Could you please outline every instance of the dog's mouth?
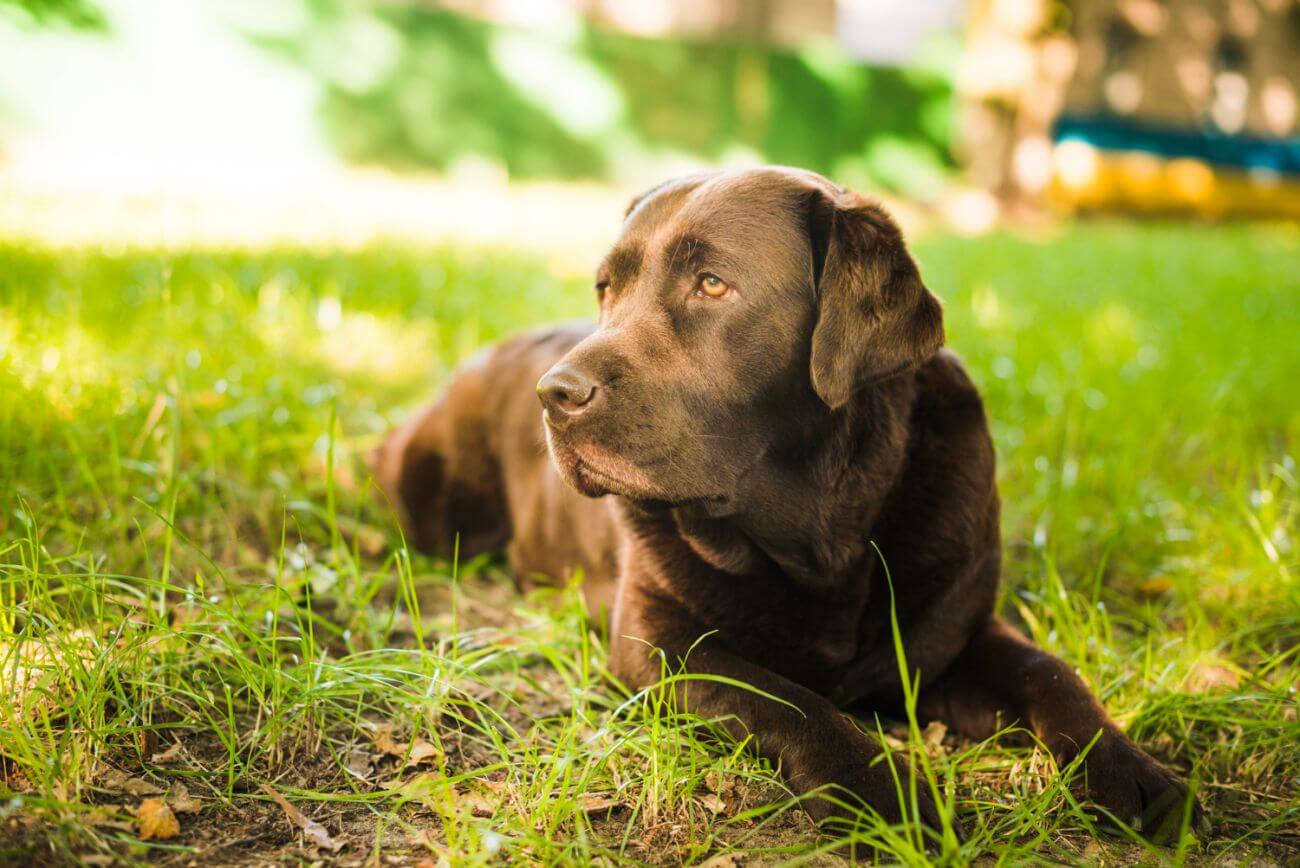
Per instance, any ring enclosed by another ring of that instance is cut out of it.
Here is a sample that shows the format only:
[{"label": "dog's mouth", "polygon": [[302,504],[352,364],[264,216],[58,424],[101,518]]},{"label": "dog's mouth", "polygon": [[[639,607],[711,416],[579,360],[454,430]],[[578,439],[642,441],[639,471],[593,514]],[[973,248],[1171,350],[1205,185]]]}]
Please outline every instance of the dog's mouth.
[{"label": "dog's mouth", "polygon": [[630,460],[599,445],[588,443],[569,445],[556,442],[555,438],[549,438],[554,463],[568,482],[583,495],[590,497],[613,495],[627,499],[648,510],[668,509],[690,503],[724,501],[723,497],[678,496],[668,491],[654,479],[642,464]]},{"label": "dog's mouth", "polygon": [[579,458],[575,458],[571,465],[571,480],[576,488],[583,494],[589,497],[599,497],[608,494],[614,494],[628,496],[627,487],[620,481],[599,471],[587,464]]},{"label": "dog's mouth", "polygon": [[635,500],[670,500],[658,484],[641,465],[596,444],[584,443],[559,448],[553,443],[552,448],[556,461],[575,488],[585,495],[593,497],[612,494]]}]

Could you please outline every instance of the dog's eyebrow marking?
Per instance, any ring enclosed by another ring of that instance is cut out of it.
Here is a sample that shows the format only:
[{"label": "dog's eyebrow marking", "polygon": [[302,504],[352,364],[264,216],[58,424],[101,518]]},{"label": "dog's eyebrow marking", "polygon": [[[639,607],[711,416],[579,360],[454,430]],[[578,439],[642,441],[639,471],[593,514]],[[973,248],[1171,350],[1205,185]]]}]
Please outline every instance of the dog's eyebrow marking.
[{"label": "dog's eyebrow marking", "polygon": [[718,253],[715,246],[693,234],[687,233],[676,236],[664,248],[667,253],[667,267],[670,272],[680,270],[699,270],[706,261],[717,258]]},{"label": "dog's eyebrow marking", "polygon": [[644,259],[644,251],[639,245],[614,248],[610,251],[600,265],[597,273],[605,275],[608,280],[617,286],[630,281],[641,269]]}]

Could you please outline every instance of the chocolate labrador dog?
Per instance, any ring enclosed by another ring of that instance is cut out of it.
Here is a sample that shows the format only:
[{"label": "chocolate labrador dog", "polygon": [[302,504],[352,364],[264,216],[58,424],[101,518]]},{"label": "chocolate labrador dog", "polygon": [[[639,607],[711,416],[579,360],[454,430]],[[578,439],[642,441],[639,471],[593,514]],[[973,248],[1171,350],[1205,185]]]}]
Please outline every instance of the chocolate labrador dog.
[{"label": "chocolate labrador dog", "polygon": [[440,398],[391,436],[376,454],[376,474],[419,549],[447,555],[458,542],[461,557],[505,546],[515,574],[560,576],[581,568],[589,610],[609,612],[613,671],[634,689],[661,678],[659,651],[688,671],[751,684],[759,693],[716,680],[687,680],[681,690],[686,706],[750,736],[797,792],[819,791],[804,804],[819,819],[850,816],[856,802],[896,822],[915,815],[936,828],[942,821],[926,786],[916,788],[919,805],[903,807],[882,747],[840,711],[844,708],[899,714],[904,702],[891,618],[896,617],[907,670],[920,687],[917,713],[978,740],[1016,723],[1033,732],[1063,764],[1084,753],[1087,796],[1121,820],[1164,835],[1190,811],[1187,786],[1125,736],[1069,665],[1041,650],[993,614],[1001,564],[994,450],[980,396],[944,341],[941,305],[924,285],[897,227],[878,204],[809,172],[767,168],[691,176],[657,186],[631,203],[619,239],[596,272],[599,325],[549,329],[519,336],[462,365]]}]

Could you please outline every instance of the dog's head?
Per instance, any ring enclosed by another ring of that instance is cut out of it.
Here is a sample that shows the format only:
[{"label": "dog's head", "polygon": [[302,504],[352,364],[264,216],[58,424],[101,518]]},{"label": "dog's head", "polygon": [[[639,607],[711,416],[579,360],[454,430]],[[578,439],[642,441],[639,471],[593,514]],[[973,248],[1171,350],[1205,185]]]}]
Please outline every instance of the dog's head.
[{"label": "dog's head", "polygon": [[935,353],[943,342],[941,306],[924,286],[895,224],[877,204],[811,173],[781,167],[686,177],[654,188],[632,202],[619,239],[596,272],[600,327],[563,357],[538,383],[552,458],[566,480],[587,496],[615,493],[637,501],[671,504],[729,502],[747,473],[772,451],[801,448],[791,435],[807,429],[807,415],[837,412],[862,388],[916,366]]}]

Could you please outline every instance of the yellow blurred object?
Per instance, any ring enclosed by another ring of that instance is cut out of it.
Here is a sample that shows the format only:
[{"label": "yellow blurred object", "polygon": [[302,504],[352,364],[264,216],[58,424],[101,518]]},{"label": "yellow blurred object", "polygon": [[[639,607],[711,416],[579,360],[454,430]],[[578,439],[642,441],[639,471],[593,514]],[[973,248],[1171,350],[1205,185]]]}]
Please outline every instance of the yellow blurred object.
[{"label": "yellow blurred object", "polygon": [[1078,141],[1064,141],[1054,147],[1051,192],[1052,204],[1069,211],[1124,210],[1146,215],[1169,214],[1191,214],[1208,218],[1235,217],[1300,218],[1300,178],[1264,172],[1217,168],[1204,161],[1186,158],[1164,159],[1144,152],[1100,150]]}]

